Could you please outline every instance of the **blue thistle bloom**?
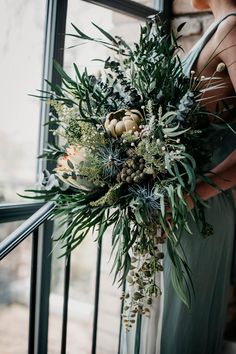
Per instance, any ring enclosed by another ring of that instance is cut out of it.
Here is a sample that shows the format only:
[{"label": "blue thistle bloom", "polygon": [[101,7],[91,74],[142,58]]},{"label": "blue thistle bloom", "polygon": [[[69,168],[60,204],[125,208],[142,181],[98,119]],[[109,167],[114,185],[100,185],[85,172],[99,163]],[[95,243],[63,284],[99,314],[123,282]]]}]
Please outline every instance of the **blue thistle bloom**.
[{"label": "blue thistle bloom", "polygon": [[120,171],[124,162],[124,158],[123,160],[120,155],[120,150],[111,146],[109,146],[101,149],[98,155],[98,156],[102,163],[104,176],[110,178],[115,177]]},{"label": "blue thistle bloom", "polygon": [[148,218],[153,221],[153,220],[157,215],[159,211],[161,208],[160,199],[160,195],[155,192],[154,188],[147,185],[148,186],[144,186],[130,187],[129,190],[134,197],[134,201],[133,206],[136,208],[143,209],[146,213]]}]

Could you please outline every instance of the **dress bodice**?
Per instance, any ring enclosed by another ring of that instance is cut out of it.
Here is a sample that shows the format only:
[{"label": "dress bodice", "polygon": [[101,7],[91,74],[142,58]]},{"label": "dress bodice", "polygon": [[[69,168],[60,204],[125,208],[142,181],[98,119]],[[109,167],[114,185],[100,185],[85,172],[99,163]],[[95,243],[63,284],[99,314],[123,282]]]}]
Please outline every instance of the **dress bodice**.
[{"label": "dress bodice", "polygon": [[213,22],[206,32],[204,34],[197,42],[192,48],[189,52],[184,58],[182,62],[183,66],[184,73],[188,76],[189,76],[193,66],[200,53],[206,44],[210,39],[216,31],[218,27],[224,20],[230,16],[236,16],[236,13],[229,13],[229,14],[220,19],[220,20]]},{"label": "dress bodice", "polygon": [[[236,122],[228,124],[226,123],[224,124],[210,123],[209,127],[206,130],[206,135],[205,144],[208,144],[210,151],[214,149],[211,162],[203,167],[203,171],[207,171],[213,168],[225,159],[236,147]],[[185,57],[182,61],[184,73],[188,76],[190,76],[190,73],[195,62],[206,44],[210,39],[216,31],[218,27],[224,20],[230,16],[236,16],[236,13],[230,13],[217,21],[213,22],[206,32],[204,34]]]}]

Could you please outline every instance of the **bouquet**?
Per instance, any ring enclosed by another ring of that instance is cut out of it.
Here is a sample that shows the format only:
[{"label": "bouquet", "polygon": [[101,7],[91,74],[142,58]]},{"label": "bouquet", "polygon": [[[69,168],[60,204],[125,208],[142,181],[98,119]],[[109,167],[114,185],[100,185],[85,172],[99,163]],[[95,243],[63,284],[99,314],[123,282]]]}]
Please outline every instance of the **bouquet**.
[{"label": "bouquet", "polygon": [[[212,151],[205,143],[205,132],[209,124],[209,114],[200,104],[202,92],[202,79],[193,73],[188,78],[184,73],[178,53],[180,49],[173,34],[166,34],[157,17],[152,17],[141,27],[139,41],[130,46],[119,36],[113,36],[95,24],[103,39],[92,38],[73,25],[75,33],[71,35],[81,40],[97,42],[107,47],[113,54],[104,61],[104,72],[97,76],[88,74],[87,70],[81,73],[75,63],[74,67],[76,78],[72,79],[56,62],[55,65],[62,78],[62,87],[50,84],[51,91],[40,97],[48,102],[51,108],[49,123],[53,124],[56,143],[48,146],[44,154],[55,161],[56,168],[50,173],[45,170],[42,190],[33,190],[37,197],[55,201],[56,205],[54,216],[60,217],[61,223],[68,222],[68,226],[61,236],[63,254],[70,252],[82,242],[91,229],[97,229],[97,242],[100,243],[108,227],[112,226],[112,247],[114,280],[127,285],[122,297],[124,301],[123,319],[127,329],[134,323],[137,314],[149,315],[153,298],[161,294],[161,290],[155,276],[163,270],[163,256],[162,243],[166,248],[165,257],[170,257],[172,263],[171,274],[173,286],[181,299],[188,307],[191,303],[191,272],[181,245],[181,238],[184,232],[191,234],[187,219],[190,215],[202,230],[203,237],[212,234],[212,226],[206,223],[203,209],[206,205],[195,192],[196,180],[203,179],[211,184],[210,179],[205,176],[204,165],[211,161]],[[186,196],[190,197],[196,206],[192,210],[186,201]],[[210,80],[208,89],[214,89],[215,81]]]}]

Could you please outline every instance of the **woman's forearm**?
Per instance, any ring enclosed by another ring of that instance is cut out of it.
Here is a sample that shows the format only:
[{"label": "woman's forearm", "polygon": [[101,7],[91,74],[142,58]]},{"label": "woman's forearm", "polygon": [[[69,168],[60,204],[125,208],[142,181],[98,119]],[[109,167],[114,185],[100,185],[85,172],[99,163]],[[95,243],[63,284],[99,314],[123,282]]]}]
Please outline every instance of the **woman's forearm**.
[{"label": "woman's forearm", "polygon": [[[214,168],[211,173],[206,174],[211,178],[212,182],[218,187],[214,187],[205,182],[201,181],[198,182],[195,191],[199,196],[202,200],[207,200],[217,195],[223,191],[232,188],[236,186],[236,148],[225,160]],[[194,207],[193,199],[186,193],[185,198],[190,208]]]},{"label": "woman's forearm", "polygon": [[223,191],[230,189],[236,186],[236,163],[232,164],[228,168],[219,170],[214,173],[218,173],[215,175],[211,175],[211,178],[212,182],[218,187],[214,187],[204,182],[199,182],[196,187],[196,192],[202,200],[206,200],[210,198],[215,196]]},{"label": "woman's forearm", "polygon": [[236,148],[225,160],[218,165],[208,174],[213,182],[218,187],[214,187],[204,182],[199,182],[196,187],[196,192],[202,200],[206,200],[210,198],[215,196],[220,193],[224,190],[227,190],[235,186],[236,186]]}]

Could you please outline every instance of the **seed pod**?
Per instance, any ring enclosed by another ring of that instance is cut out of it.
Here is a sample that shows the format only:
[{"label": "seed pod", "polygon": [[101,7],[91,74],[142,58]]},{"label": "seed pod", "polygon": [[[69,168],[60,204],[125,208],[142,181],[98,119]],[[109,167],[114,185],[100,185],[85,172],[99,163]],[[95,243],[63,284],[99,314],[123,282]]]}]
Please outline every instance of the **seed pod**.
[{"label": "seed pod", "polygon": [[133,179],[135,183],[139,183],[141,179],[140,178],[139,176],[135,176],[134,179]]},{"label": "seed pod", "polygon": [[141,163],[140,162],[139,168],[142,172],[143,171],[145,167],[145,164]]},{"label": "seed pod", "polygon": [[157,258],[159,259],[163,259],[164,257],[164,253],[163,252],[159,252],[158,254],[157,252]]},{"label": "seed pod", "polygon": [[221,62],[217,65],[216,73],[217,72],[223,72],[226,68],[226,67],[225,63]]},{"label": "seed pod", "polygon": [[129,283],[133,283],[133,278],[130,276],[127,277],[127,282]]},{"label": "seed pod", "polygon": [[139,292],[135,292],[133,295],[133,299],[136,300],[138,300],[142,298],[144,296]]},{"label": "seed pod", "polygon": [[133,171],[132,169],[127,169],[126,174],[128,175],[132,175]]},{"label": "seed pod", "polygon": [[128,183],[132,183],[132,179],[131,176],[128,176],[126,179],[127,184]]}]

